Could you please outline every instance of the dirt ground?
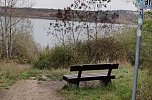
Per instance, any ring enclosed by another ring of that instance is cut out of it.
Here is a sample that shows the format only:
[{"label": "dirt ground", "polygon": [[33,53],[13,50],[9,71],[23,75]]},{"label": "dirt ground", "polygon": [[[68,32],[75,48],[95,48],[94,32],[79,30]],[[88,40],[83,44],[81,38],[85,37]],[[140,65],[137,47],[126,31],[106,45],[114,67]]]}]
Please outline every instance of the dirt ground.
[{"label": "dirt ground", "polygon": [[65,99],[61,97],[61,96],[57,91],[61,89],[65,84],[65,82],[61,81],[49,81],[51,82],[45,81],[29,80],[24,80],[20,81],[16,82],[17,83],[13,85],[8,88],[8,90],[0,90],[0,100],[63,100]]}]

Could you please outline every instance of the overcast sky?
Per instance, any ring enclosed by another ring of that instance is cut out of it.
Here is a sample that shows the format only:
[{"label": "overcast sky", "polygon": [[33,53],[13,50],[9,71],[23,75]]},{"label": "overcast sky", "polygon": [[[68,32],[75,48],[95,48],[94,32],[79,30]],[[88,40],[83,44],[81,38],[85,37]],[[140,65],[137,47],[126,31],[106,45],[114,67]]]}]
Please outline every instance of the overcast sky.
[{"label": "overcast sky", "polygon": [[[63,8],[68,6],[75,0],[34,0],[35,2],[35,6],[33,7],[40,8]],[[110,9],[110,8],[114,10],[122,10],[120,9],[127,10],[136,10],[136,9],[132,2],[125,2],[130,0],[111,0],[112,2],[108,4],[108,9]]]}]

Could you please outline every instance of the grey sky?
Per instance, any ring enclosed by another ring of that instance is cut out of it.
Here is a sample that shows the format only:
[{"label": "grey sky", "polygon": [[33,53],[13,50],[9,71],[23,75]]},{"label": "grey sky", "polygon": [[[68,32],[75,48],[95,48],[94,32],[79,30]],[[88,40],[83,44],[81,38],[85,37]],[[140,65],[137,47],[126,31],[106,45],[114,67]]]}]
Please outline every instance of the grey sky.
[{"label": "grey sky", "polygon": [[[68,6],[75,0],[34,0],[35,2],[35,6],[33,7],[46,8],[63,8]],[[116,10],[124,9],[127,10],[136,10],[136,9],[132,2],[124,2],[126,1],[130,1],[128,0],[111,0],[112,2],[108,4],[108,9],[111,9],[109,8]]]}]

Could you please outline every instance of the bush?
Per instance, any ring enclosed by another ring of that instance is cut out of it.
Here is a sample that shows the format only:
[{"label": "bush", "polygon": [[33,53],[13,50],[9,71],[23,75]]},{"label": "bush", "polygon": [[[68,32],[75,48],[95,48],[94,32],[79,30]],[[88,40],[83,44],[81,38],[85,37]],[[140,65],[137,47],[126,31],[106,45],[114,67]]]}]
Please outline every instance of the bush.
[{"label": "bush", "polygon": [[[152,66],[152,44],[151,46],[152,42],[152,12],[147,12],[146,14],[145,12],[145,17],[143,25],[142,38],[142,43],[140,53],[140,65],[143,67],[147,67],[151,69],[150,67]],[[127,28],[129,29],[125,28],[124,29],[122,32],[114,34],[113,36],[121,43],[122,43],[123,46],[125,51],[127,61],[133,65],[135,64],[135,57],[136,43],[137,37],[136,39],[137,28],[131,28],[133,29]]]},{"label": "bush", "polygon": [[[123,32],[116,35],[115,33],[115,38],[121,43],[122,43],[123,46],[125,51],[127,61],[133,65],[135,64],[135,59],[136,43],[136,37],[137,29],[127,29],[129,30],[124,29],[126,30],[122,31]],[[150,67],[152,64],[152,45],[151,47],[152,41],[152,35],[150,29],[147,28],[147,26],[149,27],[151,26],[152,28],[152,24],[151,25],[149,21],[147,24],[146,22],[143,26],[142,42],[140,54],[141,55],[140,58],[140,65],[143,67]],[[152,23],[152,21],[150,22]]]},{"label": "bush", "polygon": [[50,50],[46,50],[41,53],[38,58],[38,59],[33,62],[35,68],[44,69],[50,69],[55,68],[53,69],[59,68],[63,68],[67,67],[67,66],[72,64],[74,56],[73,58],[73,56],[72,52],[69,47],[68,47],[57,46],[53,48]]},{"label": "bush", "polygon": [[62,68],[66,67],[74,62],[73,61],[74,56],[71,50],[71,48],[67,47],[57,46],[59,47],[54,47],[56,48],[52,49],[50,59],[51,65],[53,68],[57,68],[62,67]]},{"label": "bush", "polygon": [[39,55],[38,59],[37,59],[32,62],[34,66],[34,68],[43,69],[49,69],[50,65],[51,65],[49,61],[49,54],[47,53],[48,54],[44,53],[47,51],[43,52]]},{"label": "bush", "polygon": [[79,43],[78,44],[75,49],[78,55],[79,59],[82,63],[94,63],[106,61],[109,62],[119,61],[124,59],[125,58],[124,53],[124,49],[122,44],[118,41],[112,37],[103,37],[101,38],[96,41],[97,40],[92,40]]},{"label": "bush", "polygon": [[31,35],[28,33],[16,33],[14,36],[12,46],[12,59],[18,63],[22,64],[26,63],[30,63],[38,53],[38,50],[37,45],[34,40],[32,36],[33,35]]},{"label": "bush", "polygon": [[53,48],[50,50],[46,50],[41,53],[38,58],[38,59],[34,61],[34,67],[37,68],[42,69],[61,68],[65,68],[70,65],[72,64],[76,64],[93,63],[99,63],[104,61],[108,62],[112,62],[119,61],[125,59],[124,53],[124,49],[122,44],[118,41],[116,40],[112,37],[104,37],[97,40],[98,41],[93,40],[81,42],[77,42],[74,46],[74,44],[69,44],[66,46],[57,46]]},{"label": "bush", "polygon": [[132,63],[130,64],[134,65],[135,59],[135,54],[136,40],[136,29],[125,29],[120,33],[114,34],[115,39],[116,39],[122,44],[124,48],[124,53],[125,51],[124,55],[126,55],[126,58],[127,62]]}]

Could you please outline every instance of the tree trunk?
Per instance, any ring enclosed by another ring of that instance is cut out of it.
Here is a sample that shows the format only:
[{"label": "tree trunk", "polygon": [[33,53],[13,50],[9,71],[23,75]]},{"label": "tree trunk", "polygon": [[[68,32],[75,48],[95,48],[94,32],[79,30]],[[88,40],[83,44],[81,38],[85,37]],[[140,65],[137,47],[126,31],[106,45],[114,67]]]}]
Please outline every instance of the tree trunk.
[{"label": "tree trunk", "polygon": [[3,24],[2,17],[0,17],[0,22],[1,26],[0,24],[1,30],[1,38],[2,36],[1,43],[1,59],[5,59],[5,43],[4,39],[5,41],[4,36],[4,29]]},{"label": "tree trunk", "polygon": [[5,43],[5,50],[6,54],[5,52],[5,57],[8,61],[9,56],[8,55],[8,34],[7,30],[8,32],[7,21],[7,17],[6,12],[7,14],[7,7],[6,9],[7,5],[6,0],[5,1],[5,15],[4,19],[5,23],[4,21],[5,27],[4,39]]},{"label": "tree trunk", "polygon": [[[11,9],[10,10],[9,23],[10,23],[9,26],[9,43],[8,41],[9,45],[8,43],[9,49],[8,47],[9,51],[8,49],[9,55],[9,59],[13,58],[12,57],[12,9]],[[11,3],[10,8],[13,8],[12,7],[13,5]]]}]

